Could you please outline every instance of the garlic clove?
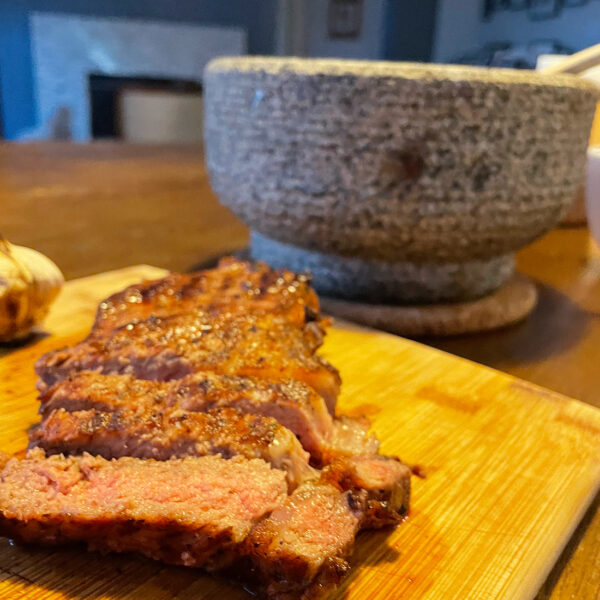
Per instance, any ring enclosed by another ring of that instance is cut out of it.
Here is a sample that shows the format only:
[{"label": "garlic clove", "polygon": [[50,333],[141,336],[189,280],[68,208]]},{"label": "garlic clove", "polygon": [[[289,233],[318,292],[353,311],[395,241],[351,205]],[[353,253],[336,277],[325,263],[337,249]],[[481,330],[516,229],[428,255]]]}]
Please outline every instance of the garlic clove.
[{"label": "garlic clove", "polygon": [[46,316],[51,304],[58,294],[64,282],[64,277],[56,265],[47,257],[32,249],[12,244],[0,238],[0,342],[12,341],[27,336]]}]

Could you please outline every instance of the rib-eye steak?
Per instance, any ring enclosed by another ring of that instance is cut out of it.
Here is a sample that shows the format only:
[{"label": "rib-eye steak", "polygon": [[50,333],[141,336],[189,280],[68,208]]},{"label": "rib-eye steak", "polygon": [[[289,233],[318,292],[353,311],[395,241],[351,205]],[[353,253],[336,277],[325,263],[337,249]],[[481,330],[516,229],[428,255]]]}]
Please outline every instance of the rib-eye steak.
[{"label": "rib-eye steak", "polygon": [[82,342],[74,347],[52,352],[42,357],[36,364],[36,370],[44,385],[51,385],[80,370],[94,370],[107,374],[130,374],[141,379],[172,380],[202,370],[231,375],[252,376],[273,380],[292,379],[303,381],[320,393],[331,408],[334,404],[339,390],[339,375],[335,369],[315,353],[322,342],[323,331],[319,323],[311,321],[301,327],[278,315],[254,313],[239,315],[227,312],[199,311],[160,317],[153,316],[141,321],[134,321],[110,331],[95,330]]},{"label": "rib-eye steak", "polygon": [[0,457],[0,533],[22,541],[52,544],[78,540],[99,551],[135,551],[164,562],[231,572],[259,594],[272,600],[316,599],[333,589],[350,566],[347,561],[359,530],[397,524],[409,511],[410,469],[397,458],[383,456],[367,422],[335,414],[340,381],[338,371],[317,354],[327,325],[307,276],[225,258],[217,268],[188,275],[172,274],[162,279],[131,286],[101,302],[91,333],[79,344],[44,355],[37,363],[41,422],[30,430],[30,450],[23,460]]}]

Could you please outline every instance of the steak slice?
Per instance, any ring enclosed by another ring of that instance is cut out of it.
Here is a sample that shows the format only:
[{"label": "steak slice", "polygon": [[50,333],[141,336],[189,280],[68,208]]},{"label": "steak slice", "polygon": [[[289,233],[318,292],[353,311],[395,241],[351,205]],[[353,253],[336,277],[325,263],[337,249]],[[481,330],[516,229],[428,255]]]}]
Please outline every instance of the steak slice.
[{"label": "steak slice", "polygon": [[70,412],[93,409],[105,412],[114,412],[127,408],[136,407],[138,411],[152,412],[175,408],[191,412],[206,411],[217,408],[234,408],[240,412],[275,418],[297,436],[305,449],[318,460],[327,448],[333,431],[333,421],[322,398],[308,386],[298,381],[271,382],[264,379],[223,375],[207,372],[199,372],[175,381],[165,382],[136,379],[128,375],[104,375],[90,371],[82,371],[71,375],[40,395],[40,412],[43,418],[56,408],[63,408]]},{"label": "steak slice", "polygon": [[[286,470],[291,489],[305,479],[313,479],[319,475],[308,466],[308,457],[290,431],[265,414],[272,414],[296,433],[314,427],[310,409],[314,404],[322,418],[318,421],[329,426],[322,436],[312,436],[320,444],[315,451],[320,465],[326,465],[322,475],[341,489],[366,490],[374,520],[382,525],[396,521],[408,506],[409,469],[395,459],[377,455],[378,442],[368,434],[366,424],[345,417],[333,421],[324,407],[322,399],[309,388],[298,383],[274,384],[265,381],[207,374],[197,374],[171,382],[137,380],[129,376],[107,376],[92,372],[80,372],[57,384],[41,397],[42,422],[30,432],[30,446],[39,446],[52,453],[79,453],[85,451],[109,458],[128,456],[166,459],[172,456],[197,455],[220,453],[226,457],[239,454],[249,457],[260,457],[276,467]],[[207,409],[208,413],[194,412],[195,409]],[[238,413],[238,408],[247,409],[246,414]]]},{"label": "steak slice", "polygon": [[274,418],[294,433],[311,456],[315,465],[321,466],[341,455],[376,454],[379,445],[375,437],[368,433],[368,423],[345,417],[333,419],[328,412],[323,399],[308,386],[293,380],[274,382],[258,378],[221,375],[209,372],[201,372],[168,382],[136,379],[128,375],[104,375],[91,371],[75,372],[40,395],[40,412],[44,418],[56,408],[63,408],[70,412],[93,409],[99,413],[137,410],[136,414],[150,415],[161,411],[179,409],[184,411],[203,412],[218,408],[234,408],[241,412]]},{"label": "steak slice", "polygon": [[320,319],[320,310],[317,295],[311,287],[309,276],[282,269],[275,270],[260,262],[249,263],[232,258],[225,258],[220,260],[217,268],[186,274],[171,274],[161,279],[144,282],[130,286],[104,300],[99,306],[93,328],[97,331],[109,331],[130,323],[147,319],[152,316],[161,317],[207,309],[247,314],[260,312],[276,314],[300,326],[306,322]]},{"label": "steak slice", "polygon": [[313,458],[320,462],[333,435],[334,421],[322,397],[309,386],[300,381],[291,380],[271,381],[254,377],[221,376],[206,372],[196,374],[173,383],[171,394],[179,400],[183,409],[204,411],[216,406],[231,406],[242,412],[267,416],[274,418],[294,433]]},{"label": "steak slice", "polygon": [[318,300],[306,277],[284,270],[272,270],[263,263],[250,264],[232,259],[223,259],[218,268],[187,275],[173,274],[161,279],[131,286],[100,303],[91,334],[77,346],[48,353],[37,362],[36,369],[42,380],[40,390],[64,378],[69,372],[81,370],[97,370],[104,373],[129,373],[143,379],[171,380],[201,370],[233,375],[253,375],[275,381],[288,378],[304,381],[324,396],[332,413],[340,383],[339,375],[333,367],[314,353],[322,342],[325,322],[320,317]]},{"label": "steak slice", "polygon": [[84,541],[91,550],[126,552],[134,551],[167,563],[203,567],[210,571],[229,565],[242,551],[244,541],[256,523],[285,501],[287,488],[283,472],[273,469],[260,459],[249,460],[239,457],[227,460],[214,456],[159,461],[124,458],[112,461],[88,455],[67,458],[60,456],[45,458],[43,450],[37,449],[29,452],[24,460],[11,459],[5,466],[0,477],[0,534],[25,542],[57,544],[69,541]]},{"label": "steak slice", "polygon": [[370,423],[365,419],[356,419],[344,416],[332,420],[332,429],[327,442],[327,447],[323,449],[322,463],[325,464],[340,456],[347,456],[370,455],[376,454],[379,450],[379,443],[377,439],[374,435],[369,434]]},{"label": "steak slice", "polygon": [[337,458],[321,471],[320,482],[328,483],[344,491],[348,490],[357,493],[364,493],[365,502],[361,524],[363,528],[378,528],[396,524],[408,514],[410,499],[410,483],[411,469],[397,458],[379,455],[365,455],[361,456],[349,456]]},{"label": "steak slice", "polygon": [[324,399],[332,413],[339,390],[340,378],[336,370],[314,352],[322,342],[323,330],[315,321],[301,328],[275,315],[236,315],[226,312],[217,315],[204,312],[194,312],[161,317],[152,317],[114,329],[108,335],[94,331],[82,342],[70,348],[51,352],[41,357],[36,364],[36,371],[41,378],[41,391],[77,371],[92,370],[107,374],[130,374],[137,378],[164,381],[180,378],[195,372],[206,371],[227,375],[250,376],[276,381],[289,379],[302,381],[317,391]]},{"label": "steak slice", "polygon": [[323,483],[309,482],[300,487],[266,518],[255,527],[246,542],[246,550],[255,568],[259,584],[269,598],[281,600],[291,598],[313,598],[320,597],[333,589],[350,567],[347,560],[352,551],[355,537],[362,523],[365,504],[364,492],[340,492],[336,487]]},{"label": "steak slice", "polygon": [[54,409],[29,433],[30,447],[39,447],[50,453],[77,454],[85,452],[110,459],[126,456],[164,460],[174,457],[220,455],[225,458],[239,455],[249,458],[260,458],[277,468],[285,471],[291,489],[314,474],[308,463],[309,456],[292,433],[272,418],[241,413],[231,408],[214,409],[206,413],[189,412],[174,408],[161,408],[148,403],[119,407],[114,413],[93,409],[69,412],[62,408]]}]

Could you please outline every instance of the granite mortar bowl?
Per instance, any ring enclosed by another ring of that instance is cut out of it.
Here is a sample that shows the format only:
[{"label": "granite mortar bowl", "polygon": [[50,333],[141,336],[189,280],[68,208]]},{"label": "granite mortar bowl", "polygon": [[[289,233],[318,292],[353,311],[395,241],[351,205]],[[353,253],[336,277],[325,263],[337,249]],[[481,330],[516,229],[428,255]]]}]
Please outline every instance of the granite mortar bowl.
[{"label": "granite mortar bowl", "polygon": [[292,58],[226,57],[209,62],[204,75],[206,159],[212,185],[221,200],[253,229],[252,255],[275,266],[312,270],[318,291],[330,295],[384,302],[433,302],[462,300],[485,295],[504,283],[514,270],[514,252],[552,228],[568,210],[583,180],[587,143],[599,91],[592,83],[567,75],[546,76],[529,71],[405,63]]}]

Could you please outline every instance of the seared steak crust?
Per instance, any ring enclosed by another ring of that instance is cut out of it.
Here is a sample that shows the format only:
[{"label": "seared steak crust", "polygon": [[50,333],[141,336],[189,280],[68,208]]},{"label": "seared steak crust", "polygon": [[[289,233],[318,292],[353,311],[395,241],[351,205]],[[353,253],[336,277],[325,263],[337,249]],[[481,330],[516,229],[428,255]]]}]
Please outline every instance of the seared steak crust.
[{"label": "seared steak crust", "polygon": [[127,373],[142,379],[171,380],[202,370],[231,375],[249,375],[277,381],[288,378],[303,381],[322,395],[332,411],[339,391],[340,381],[338,372],[315,353],[322,341],[324,331],[317,298],[307,278],[284,270],[274,271],[261,263],[251,264],[227,258],[215,269],[188,275],[174,274],[159,280],[132,286],[101,303],[90,335],[77,346],[45,354],[36,364],[36,370],[41,379],[41,389],[63,379],[73,371],[94,370],[107,374]]},{"label": "seared steak crust", "polygon": [[98,309],[93,329],[108,331],[133,322],[145,320],[152,316],[161,317],[204,310],[215,313],[228,311],[239,314],[260,313],[277,314],[301,327],[307,322],[320,319],[319,303],[308,276],[285,270],[275,270],[260,262],[249,263],[230,258],[223,258],[217,268],[189,274],[171,274],[164,278],[132,285],[102,301]]},{"label": "seared steak crust", "polygon": [[272,418],[240,413],[232,408],[215,409],[205,413],[196,413],[173,409],[158,409],[154,406],[123,406],[113,413],[94,409],[69,412],[62,408],[55,409],[46,416],[43,421],[30,432],[30,447],[40,447],[50,453],[77,454],[85,452],[111,459],[126,456],[164,460],[174,457],[220,455],[226,458],[239,455],[249,458],[261,458],[276,468],[284,470],[292,489],[313,472],[308,463],[308,455],[302,448],[294,435]]},{"label": "seared steak crust", "polygon": [[333,437],[333,420],[327,409],[323,400],[313,389],[299,381],[287,380],[275,383],[261,378],[221,375],[209,372],[199,372],[174,381],[166,382],[136,379],[128,375],[103,375],[96,372],[83,371],[72,374],[40,395],[40,412],[44,418],[55,409],[63,408],[70,412],[93,409],[104,412],[116,412],[127,409],[150,414],[160,411],[177,409],[192,412],[203,412],[218,408],[234,408],[241,412],[274,418],[294,433],[308,452],[319,461]]},{"label": "seared steak crust", "polygon": [[288,379],[303,381],[321,394],[332,409],[339,390],[340,380],[337,371],[319,356],[314,354],[322,342],[323,331],[315,321],[302,328],[275,315],[233,315],[228,312],[217,315],[201,311],[162,317],[155,317],[121,326],[107,333],[95,330],[82,342],[73,347],[48,353],[36,362],[36,371],[43,381],[42,389],[65,378],[74,371],[93,370],[106,374],[129,374],[141,379],[164,380],[177,379],[198,371],[210,371],[221,374],[257,377],[277,381]]}]

